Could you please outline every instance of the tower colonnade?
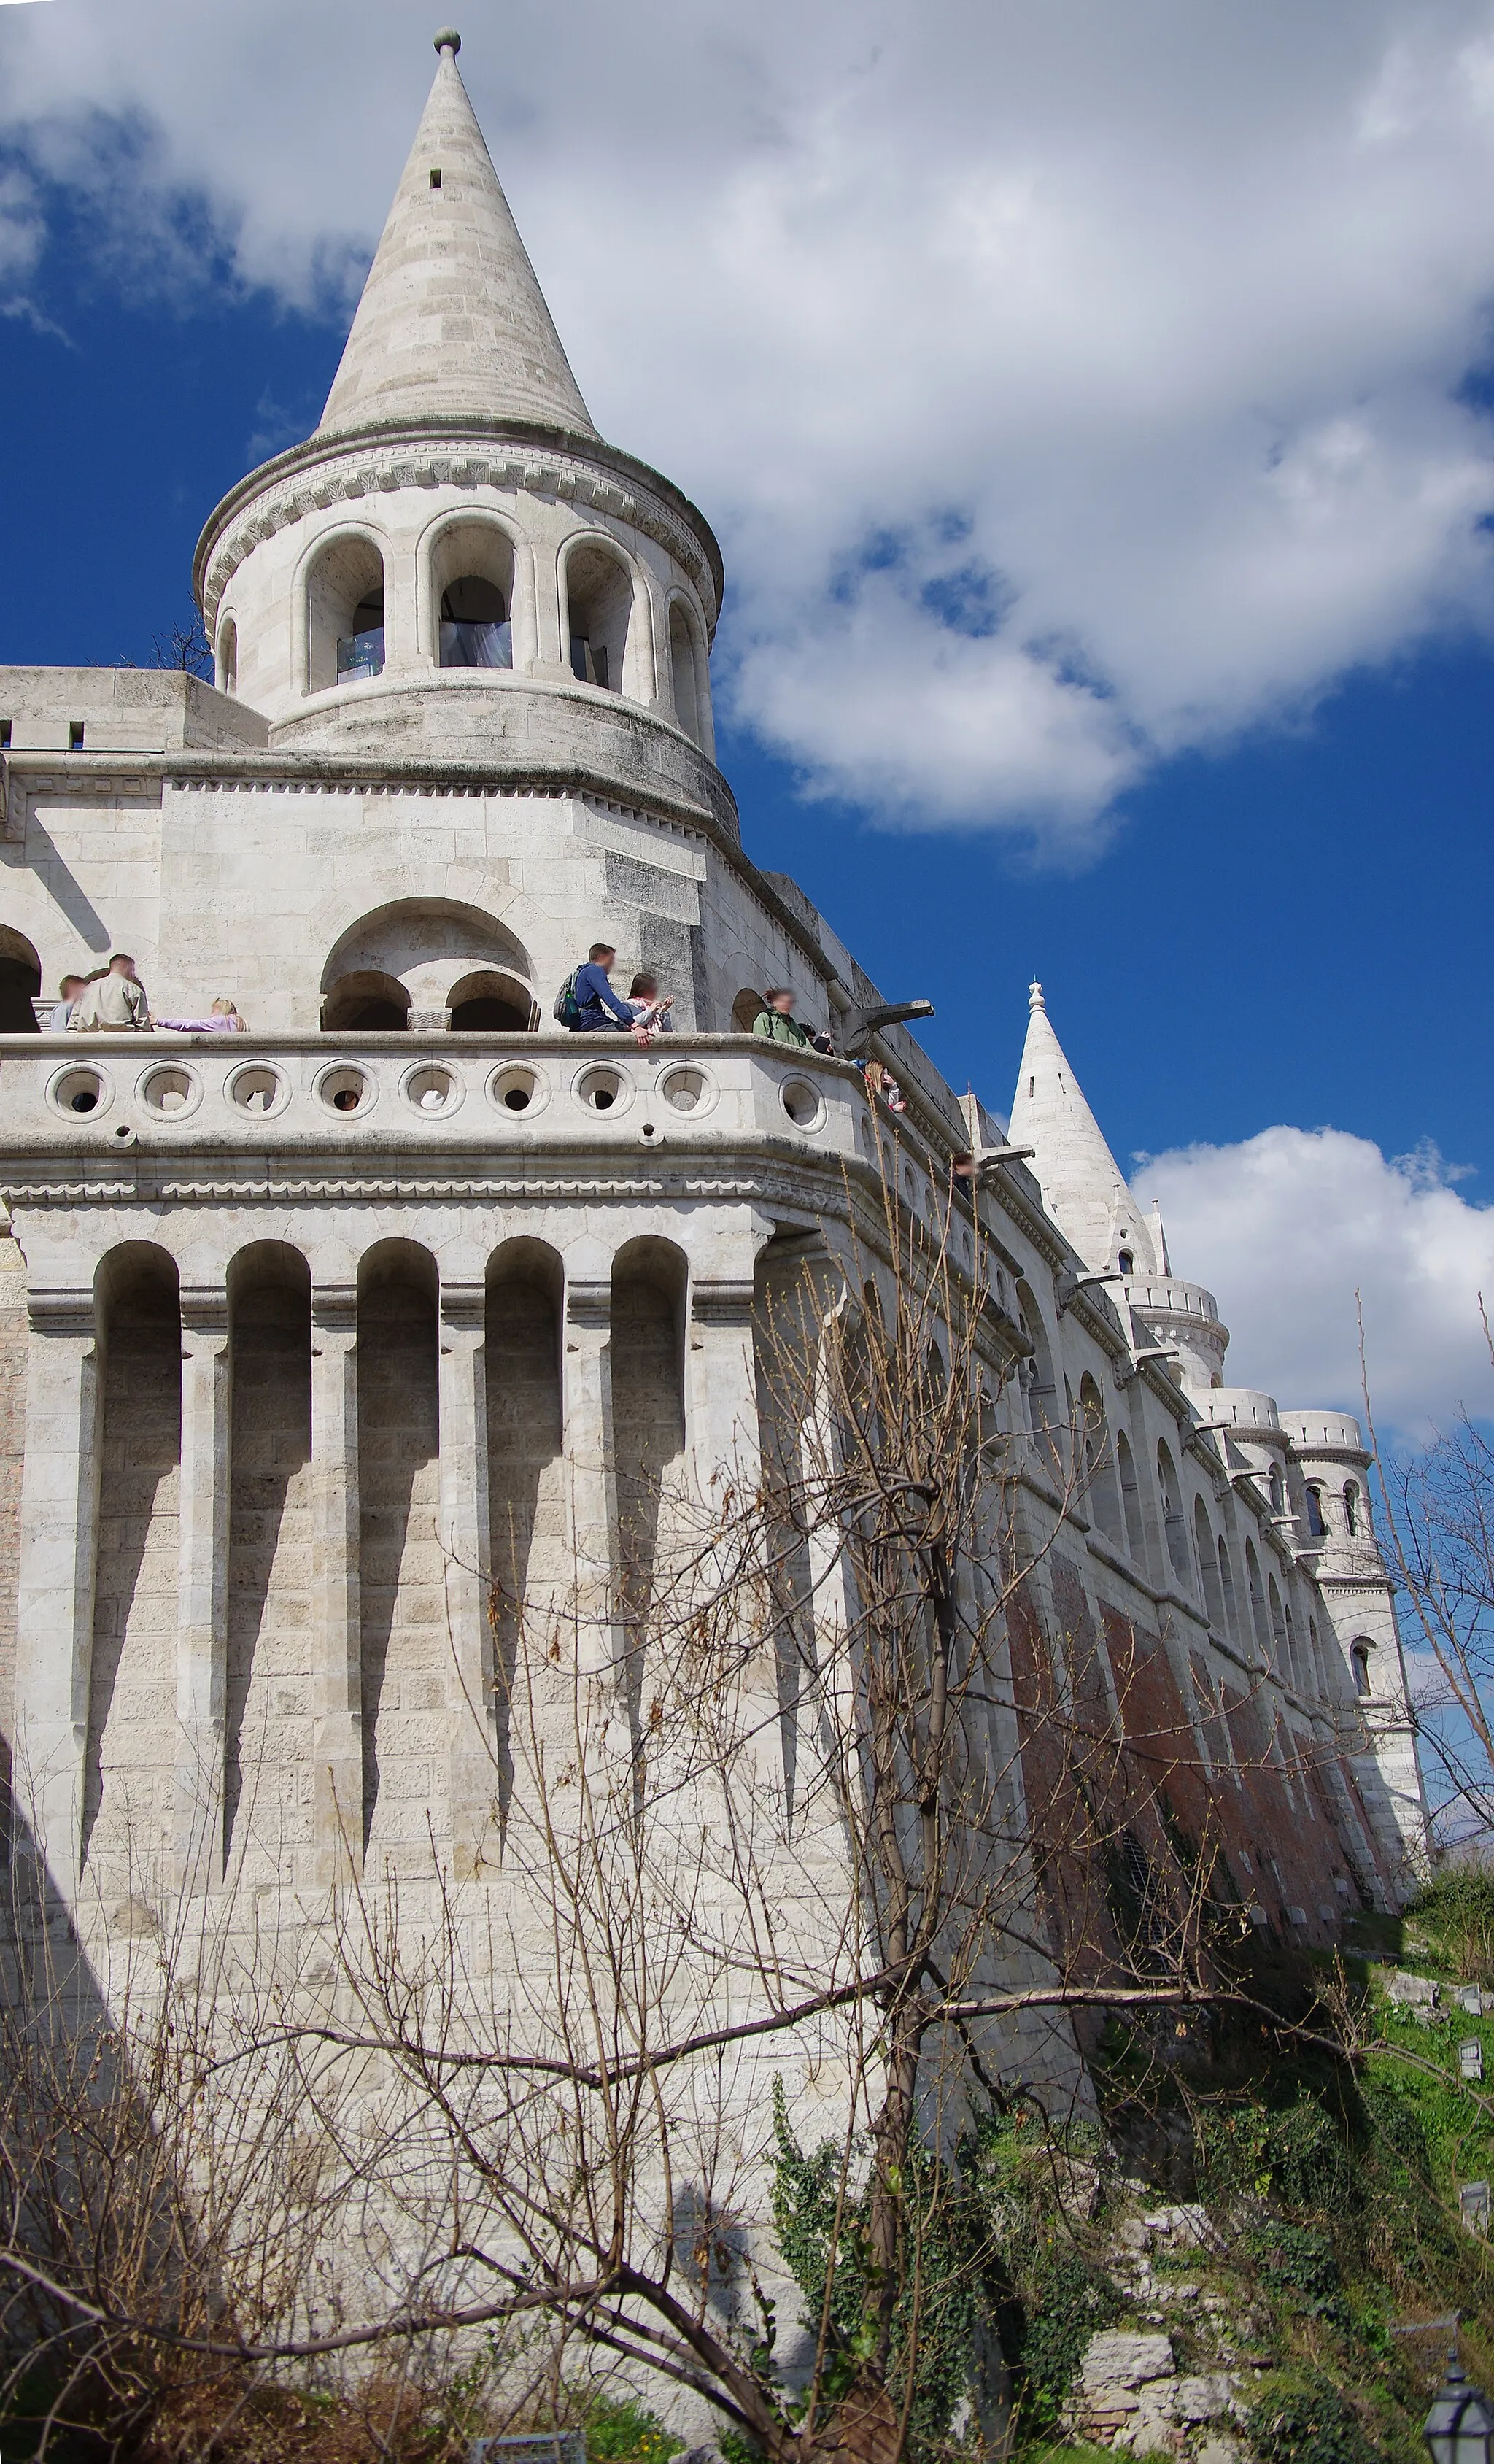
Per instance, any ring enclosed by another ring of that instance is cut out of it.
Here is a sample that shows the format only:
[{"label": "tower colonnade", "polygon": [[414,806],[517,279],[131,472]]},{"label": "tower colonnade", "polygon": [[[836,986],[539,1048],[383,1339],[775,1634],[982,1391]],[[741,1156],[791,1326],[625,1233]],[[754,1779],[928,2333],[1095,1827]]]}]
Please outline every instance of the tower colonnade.
[{"label": "tower colonnade", "polygon": [[432,1836],[459,1880],[490,1860],[503,1653],[521,1617],[547,1618],[584,1677],[613,1674],[674,1501],[709,1510],[714,1478],[755,1476],[758,1419],[752,1320],[755,1261],[772,1227],[741,1206],[692,1209],[686,1242],[670,1209],[532,1207],[488,1223],[479,1247],[469,1209],[307,1210],[275,1227],[227,1209],[105,1224],[89,1281],[30,1289],[17,1632],[15,1778],[55,1887],[71,1902],[94,1867],[105,1890],[214,1889],[236,1859],[302,1889],[351,1880],[368,1859],[428,1869]]}]

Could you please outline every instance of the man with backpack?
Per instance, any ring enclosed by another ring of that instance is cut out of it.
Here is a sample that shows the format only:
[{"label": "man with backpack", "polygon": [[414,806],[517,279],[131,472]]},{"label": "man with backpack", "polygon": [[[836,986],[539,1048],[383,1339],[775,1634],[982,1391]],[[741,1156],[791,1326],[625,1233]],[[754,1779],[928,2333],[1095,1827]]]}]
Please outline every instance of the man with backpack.
[{"label": "man with backpack", "polygon": [[631,1030],[635,1022],[633,1008],[614,992],[608,977],[616,957],[615,947],[598,942],[591,946],[586,963],[577,968],[562,987],[555,1004],[554,1014],[559,1022],[574,1032]]}]

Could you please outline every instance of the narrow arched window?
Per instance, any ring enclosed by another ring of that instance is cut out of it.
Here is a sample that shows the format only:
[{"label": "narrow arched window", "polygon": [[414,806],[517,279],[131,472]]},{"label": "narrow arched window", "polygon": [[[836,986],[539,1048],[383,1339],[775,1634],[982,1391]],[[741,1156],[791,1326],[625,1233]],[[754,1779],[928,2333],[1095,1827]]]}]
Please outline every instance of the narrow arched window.
[{"label": "narrow arched window", "polygon": [[671,693],[676,718],[687,734],[704,749],[707,743],[705,660],[693,618],[684,603],[676,598],[670,605],[669,614],[669,639]]},{"label": "narrow arched window", "polygon": [[1356,1693],[1362,1698],[1369,1697],[1372,1692],[1370,1647],[1364,1641],[1357,1641],[1351,1646],[1351,1659],[1353,1671]]},{"label": "narrow arched window", "polygon": [[1355,1484],[1351,1482],[1345,1485],[1343,1495],[1347,1531],[1351,1537],[1358,1535],[1359,1527],[1360,1493]]},{"label": "narrow arched window", "polygon": [[621,558],[594,541],[584,541],[570,551],[565,565],[569,664],[576,680],[614,693],[623,693],[633,605],[633,585],[630,572]]},{"label": "narrow arched window", "polygon": [[1182,1582],[1189,1582],[1191,1571],[1186,1527],[1180,1506],[1177,1474],[1166,1443],[1160,1443],[1157,1452],[1157,1473],[1163,1512],[1164,1533],[1168,1556],[1173,1573]]},{"label": "narrow arched window", "polygon": [[307,581],[307,690],[315,693],[332,687],[364,683],[382,674],[385,662],[384,602],[384,566],[378,543],[362,533],[336,538],[316,557]]},{"label": "narrow arched window", "polygon": [[1226,1631],[1224,1599],[1219,1573],[1219,1563],[1206,1510],[1201,1498],[1196,1496],[1194,1510],[1196,1545],[1203,1586],[1205,1604],[1210,1622],[1219,1632]]},{"label": "narrow arched window", "polygon": [[1310,1485],[1306,1491],[1308,1534],[1314,1538],[1327,1537],[1327,1526],[1324,1518],[1321,1488]]},{"label": "narrow arched window", "polygon": [[230,695],[237,695],[238,649],[236,626],[232,617],[224,619],[218,634],[215,679],[218,690]]}]

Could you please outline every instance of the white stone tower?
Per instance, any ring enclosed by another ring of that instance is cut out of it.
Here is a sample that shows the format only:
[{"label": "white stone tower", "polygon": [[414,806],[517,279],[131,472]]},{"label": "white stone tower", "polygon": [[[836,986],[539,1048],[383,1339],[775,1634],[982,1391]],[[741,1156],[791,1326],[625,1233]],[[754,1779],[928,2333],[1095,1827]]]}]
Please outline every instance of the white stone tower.
[{"label": "white stone tower", "polygon": [[[1066,1621],[1103,1639],[1148,1637],[1169,1732],[1193,1737],[1215,1801],[1226,1771],[1321,1766],[1328,1808],[1274,1887],[1245,1876],[1263,1921],[1333,1940],[1340,1893],[1394,1899],[1420,1815],[1400,1743],[1383,1778],[1344,1649],[1331,1649],[1293,1448],[1269,1398],[1220,1386],[1226,1333],[1210,1294],[1173,1276],[1075,1082],[1035,989],[1011,1134],[1037,1171],[1001,1150],[967,1177],[973,1128],[994,1148],[992,1116],[960,1102],[801,889],[752,863],[714,752],[709,661],[723,576],[710,525],[669,480],[598,437],[519,239],[443,32],[435,80],[319,429],[232,489],[204,529],[195,570],[218,680],[85,669],[0,670],[0,794],[8,853],[0,934],[0,1179],[13,1230],[0,1293],[0,1463],[16,1544],[13,1603],[0,1595],[0,1727],[14,1746],[16,1829],[60,1900],[108,1935],[167,1899],[335,1890],[356,1870],[426,1870],[431,1844],[464,1884],[494,1888],[495,1649],[486,1581],[501,1550],[516,1583],[575,1591],[590,1677],[615,1676],[626,1468],[616,1433],[641,1434],[649,1478],[699,1486],[758,1441],[757,1336],[763,1288],[784,1255],[890,1261],[881,1160],[893,1137],[899,1206],[988,1296],[980,1335],[1038,1518],[1057,1512],[1052,1449],[1088,1419],[1093,1507],[1066,1521],[1051,1574]],[[557,1026],[553,996],[594,939],[666,980],[677,1031],[649,1049]],[[164,1026],[148,1036],[39,1034],[17,990],[97,965],[115,947],[134,954]],[[770,983],[840,1052],[793,1051],[745,1033]],[[872,1052],[908,1098],[894,1121],[854,1065]],[[1233,1719],[1272,1741],[1218,1762],[1209,1739]],[[234,999],[250,1033],[209,1032],[213,998]],[[1394,1684],[1394,1628],[1374,1627],[1374,1682]]]}]

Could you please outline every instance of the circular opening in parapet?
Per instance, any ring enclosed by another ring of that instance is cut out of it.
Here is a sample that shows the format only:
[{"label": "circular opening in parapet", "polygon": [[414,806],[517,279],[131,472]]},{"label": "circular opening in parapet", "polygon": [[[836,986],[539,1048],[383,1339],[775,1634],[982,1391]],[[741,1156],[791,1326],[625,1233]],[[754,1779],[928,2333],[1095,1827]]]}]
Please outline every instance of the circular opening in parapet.
[{"label": "circular opening in parapet", "polygon": [[715,1090],[713,1081],[705,1070],[692,1065],[678,1065],[666,1070],[659,1083],[659,1090],[665,1102],[678,1113],[696,1115],[710,1110],[714,1100]]},{"label": "circular opening in parapet", "polygon": [[179,1063],[151,1067],[143,1073],[139,1084],[139,1096],[148,1112],[158,1117],[170,1118],[182,1116],[193,1111],[201,1098],[201,1085],[194,1071]]},{"label": "circular opening in parapet", "polygon": [[251,1116],[267,1117],[281,1111],[289,1098],[289,1085],[279,1070],[266,1064],[255,1063],[239,1066],[229,1077],[227,1090],[232,1106]]},{"label": "circular opening in parapet", "polygon": [[366,1071],[353,1065],[334,1064],[321,1072],[317,1082],[317,1092],[321,1103],[331,1113],[346,1118],[363,1115],[371,1109],[375,1099],[375,1083]]},{"label": "circular opening in parapet", "polygon": [[443,1064],[420,1064],[406,1071],[402,1082],[402,1090],[406,1101],[418,1111],[427,1116],[436,1117],[450,1114],[460,1106],[464,1092],[460,1080],[452,1069]]},{"label": "circular opening in parapet", "polygon": [[575,1083],[575,1093],[582,1106],[597,1114],[611,1115],[624,1111],[629,1102],[632,1090],[629,1081],[617,1067],[606,1064],[597,1064],[582,1069]]},{"label": "circular opening in parapet", "polygon": [[488,1082],[489,1098],[498,1109],[515,1117],[527,1116],[542,1109],[548,1094],[547,1083],[535,1069],[525,1065],[516,1064],[495,1070]]},{"label": "circular opening in parapet", "polygon": [[818,1089],[809,1081],[802,1079],[788,1079],[780,1089],[780,1100],[787,1118],[801,1131],[811,1132],[820,1126],[824,1116],[824,1107]]},{"label": "circular opening in parapet", "polygon": [[101,1072],[94,1067],[74,1066],[59,1071],[52,1081],[48,1090],[50,1100],[55,1109],[67,1117],[76,1118],[90,1116],[106,1110],[112,1098],[112,1089]]}]

